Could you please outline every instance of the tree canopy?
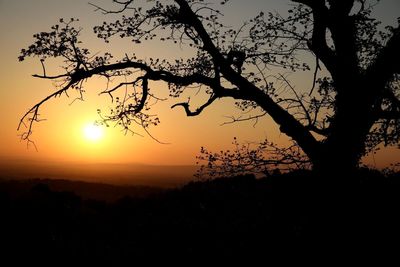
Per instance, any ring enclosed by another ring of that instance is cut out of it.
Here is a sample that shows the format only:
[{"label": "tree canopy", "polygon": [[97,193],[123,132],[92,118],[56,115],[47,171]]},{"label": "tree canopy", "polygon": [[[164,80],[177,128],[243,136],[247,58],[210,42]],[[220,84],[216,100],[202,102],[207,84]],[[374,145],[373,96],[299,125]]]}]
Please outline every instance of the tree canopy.
[{"label": "tree canopy", "polygon": [[[249,18],[237,29],[224,25],[222,17],[224,6],[229,4],[228,0],[220,2],[195,0],[153,1],[114,0],[115,9],[111,10],[92,4],[98,12],[120,14],[120,19],[94,27],[94,33],[106,42],[111,42],[116,38],[125,38],[133,41],[133,46],[144,45],[151,40],[174,44],[192,52],[192,57],[184,58],[177,55],[175,60],[156,58],[145,59],[128,51],[123,58],[115,59],[110,53],[94,54],[82,45],[80,38],[80,28],[75,28],[76,20],[62,20],[49,31],[36,34],[34,43],[22,51],[19,60],[23,60],[27,57],[38,57],[43,67],[43,73],[34,75],[39,78],[59,81],[57,90],[30,108],[21,120],[20,127],[27,127],[22,139],[29,140],[34,123],[40,120],[39,109],[47,100],[76,89],[83,95],[86,81],[95,76],[105,77],[108,82],[107,89],[100,93],[110,95],[116,106],[109,114],[99,113],[103,123],[117,122],[125,129],[135,131],[136,126],[142,127],[147,131],[148,127],[159,124],[159,119],[148,112],[151,107],[149,101],[158,97],[150,88],[149,82],[162,81],[168,84],[171,97],[179,97],[189,86],[197,86],[208,96],[208,100],[195,108],[189,101],[175,103],[172,108],[181,107],[187,116],[196,116],[220,98],[235,98],[237,107],[245,112],[257,109],[262,111],[247,119],[256,119],[262,116],[270,116],[280,128],[303,152],[292,155],[303,163],[305,155],[314,169],[324,171],[351,170],[357,167],[362,156],[374,150],[380,145],[398,145],[400,137],[400,92],[399,87],[400,63],[400,26],[381,27],[380,22],[371,16],[375,2],[364,0],[295,0],[285,16],[272,12],[261,12],[253,18]],[[295,89],[286,72],[308,71],[313,73],[310,88]],[[45,64],[49,58],[61,58],[64,62],[64,73],[49,76]],[[124,98],[114,98],[115,93],[127,87],[131,88]],[[275,88],[276,80],[286,84],[287,91],[282,92]],[[111,81],[118,76],[127,80],[113,85]]]}]

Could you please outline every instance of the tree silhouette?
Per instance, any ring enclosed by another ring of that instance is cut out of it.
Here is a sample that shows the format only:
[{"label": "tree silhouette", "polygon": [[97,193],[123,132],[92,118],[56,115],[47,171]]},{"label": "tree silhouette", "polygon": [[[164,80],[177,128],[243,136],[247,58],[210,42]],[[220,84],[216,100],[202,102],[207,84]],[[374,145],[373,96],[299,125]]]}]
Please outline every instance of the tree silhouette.
[{"label": "tree silhouette", "polygon": [[282,172],[289,172],[299,170],[310,169],[310,162],[307,157],[296,144],[286,147],[281,147],[274,143],[266,140],[260,143],[250,143],[240,144],[235,137],[232,143],[233,149],[217,152],[212,152],[201,146],[200,154],[197,156],[198,164],[205,161],[207,163],[200,166],[195,175],[199,179],[204,179],[227,177],[234,177],[238,175],[247,175],[252,174],[265,177],[274,174],[279,174]]},{"label": "tree silhouette", "polygon": [[[48,100],[74,89],[83,94],[83,86],[88,79],[94,76],[104,77],[111,82],[114,78],[123,77],[127,80],[109,87],[101,93],[110,95],[112,99],[119,89],[130,88],[125,97],[116,99],[116,107],[107,115],[99,112],[105,124],[111,121],[120,123],[125,129],[135,131],[135,123],[147,130],[149,126],[159,124],[159,119],[149,114],[149,101],[156,97],[150,89],[149,81],[163,81],[168,84],[171,97],[179,97],[189,86],[197,86],[208,95],[208,100],[195,108],[188,102],[177,103],[171,107],[182,107],[188,116],[196,116],[219,98],[234,98],[239,109],[258,111],[245,119],[255,119],[264,115],[270,116],[284,134],[291,138],[304,152],[316,170],[325,171],[348,171],[356,168],[362,156],[381,145],[397,145],[400,137],[400,104],[399,95],[400,55],[400,27],[390,27],[380,30],[380,23],[371,16],[373,4],[365,0],[293,0],[294,4],[285,18],[279,14],[261,12],[237,29],[223,25],[221,11],[227,0],[218,3],[190,0],[158,1],[147,1],[141,6],[132,0],[113,0],[118,9],[112,11],[95,5],[97,12],[122,14],[120,19],[110,23],[106,22],[93,28],[96,35],[107,43],[116,37],[131,39],[137,45],[153,40],[179,45],[193,52],[192,57],[170,61],[163,59],[141,59],[133,53],[114,61],[112,54],[97,55],[84,48],[79,40],[80,30],[73,27],[75,20],[68,21],[60,20],[60,24],[52,27],[51,31],[35,34],[35,43],[21,51],[20,61],[29,56],[39,57],[43,67],[43,73],[34,77],[59,81],[59,89],[35,105],[22,117],[20,126],[24,125],[28,128],[21,138],[29,140],[33,123],[39,120],[39,107]],[[310,71],[314,74],[311,88],[296,90],[286,74],[278,74],[283,72]],[[45,61],[53,56],[64,59],[64,73],[52,76],[46,73]],[[303,55],[314,58],[315,66],[311,69],[309,60],[302,61]],[[286,91],[278,90],[275,85],[276,80],[285,84]],[[235,122],[243,118],[232,118]]]}]

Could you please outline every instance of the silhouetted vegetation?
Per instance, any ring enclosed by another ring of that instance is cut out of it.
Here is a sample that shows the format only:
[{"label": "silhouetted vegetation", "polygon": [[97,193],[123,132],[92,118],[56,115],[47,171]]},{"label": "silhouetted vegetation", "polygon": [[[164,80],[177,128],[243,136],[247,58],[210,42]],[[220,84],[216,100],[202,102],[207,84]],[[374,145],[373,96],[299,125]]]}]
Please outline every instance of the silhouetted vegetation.
[{"label": "silhouetted vegetation", "polygon": [[190,183],[183,187],[145,198],[125,197],[113,203],[83,199],[74,193],[51,191],[48,185],[40,183],[16,198],[10,198],[4,190],[0,193],[1,224],[0,230],[3,258],[16,266],[23,263],[59,266],[120,266],[135,265],[142,261],[149,263],[158,261],[171,262],[185,261],[190,258],[190,263],[198,263],[203,260],[222,260],[226,263],[237,259],[258,260],[264,263],[283,256],[280,260],[300,260],[300,256],[312,259],[323,256],[330,261],[346,255],[354,257],[369,257],[384,249],[387,256],[395,251],[400,232],[399,206],[400,200],[400,177],[398,173],[388,176],[369,170],[362,170],[354,177],[323,179],[307,171],[299,171],[257,179],[252,175],[195,182]]},{"label": "silhouetted vegetation", "polygon": [[[81,30],[75,27],[76,19],[61,20],[48,31],[35,34],[33,43],[21,52],[18,60],[22,61],[29,57],[40,58],[43,73],[33,77],[56,81],[57,90],[32,106],[21,119],[19,129],[26,126],[21,138],[30,142],[33,124],[41,120],[39,108],[50,99],[77,90],[79,99],[83,99],[86,82],[94,77],[102,78],[106,83],[99,93],[109,95],[114,106],[108,114],[99,109],[100,123],[107,125],[117,123],[127,132],[137,133],[137,128],[142,128],[150,137],[149,127],[160,124],[159,118],[150,112],[153,103],[162,100],[151,86],[153,81],[163,81],[168,85],[170,98],[180,99],[170,108],[181,107],[188,116],[196,116],[219,99],[227,98],[234,99],[237,107],[243,112],[242,116],[232,118],[232,122],[257,119],[268,115],[298,148],[293,158],[307,156],[314,169],[328,173],[336,172],[343,176],[357,168],[362,157],[384,145],[398,146],[400,138],[400,102],[399,95],[400,29],[398,25],[381,27],[379,19],[372,16],[375,1],[359,0],[294,0],[286,15],[262,11],[253,18],[234,18],[244,23],[233,27],[227,24],[222,14],[224,7],[230,1],[197,1],[191,0],[145,1],[112,1],[115,5],[113,10],[92,4],[98,11],[120,17],[113,22],[105,22],[93,28],[95,35],[107,43],[119,38],[131,40],[133,48],[156,40],[161,44],[176,46],[188,52],[188,56],[177,55],[173,58],[155,58],[150,55],[138,55],[126,51],[121,58],[115,60],[111,52],[94,53],[84,46],[81,40]],[[300,88],[289,80],[289,74],[298,71],[308,71],[310,88]],[[63,61],[62,72],[53,75],[45,68],[50,58],[57,58]],[[190,102],[190,94],[194,98],[193,87],[198,87],[197,93],[203,97],[201,104]]]},{"label": "silhouetted vegetation", "polygon": [[[57,90],[31,107],[20,120],[19,129],[26,126],[21,138],[30,142],[33,124],[41,120],[39,108],[50,99],[76,90],[82,100],[86,82],[93,77],[103,78],[106,84],[100,93],[110,96],[114,106],[108,114],[99,109],[100,124],[116,123],[126,131],[136,133],[136,125],[153,138],[148,129],[161,123],[159,118],[149,112],[153,103],[162,100],[149,84],[155,81],[162,81],[168,84],[170,98],[186,97],[171,107],[181,107],[187,116],[196,116],[220,98],[233,98],[243,117],[232,117],[232,122],[256,120],[267,114],[294,143],[290,148],[281,148],[265,140],[257,149],[237,146],[238,150],[213,153],[203,148],[199,159],[208,161],[211,168],[210,176],[218,176],[222,173],[234,175],[241,171],[268,173],[268,178],[256,179],[252,174],[194,182],[181,188],[157,194],[147,198],[125,197],[114,203],[83,199],[74,193],[53,191],[46,184],[39,184],[17,198],[12,198],[5,193],[1,194],[3,251],[14,262],[36,262],[60,265],[121,266],[142,261],[191,259],[188,266],[197,260],[221,259],[225,262],[239,258],[269,262],[276,255],[335,258],[347,255],[355,257],[372,255],[382,248],[390,255],[399,237],[400,178],[398,172],[386,175],[367,169],[358,169],[361,157],[385,145],[399,146],[400,136],[400,105],[399,94],[400,26],[382,28],[372,15],[373,5],[370,1],[294,0],[286,17],[272,12],[261,12],[236,29],[225,26],[220,9],[230,1],[223,2],[184,0],[143,2],[143,7],[132,0],[114,1],[117,10],[111,11],[93,4],[99,12],[121,14],[121,19],[94,27],[94,33],[108,44],[114,37],[129,38],[135,46],[153,40],[179,46],[192,52],[189,57],[172,59],[154,58],[127,53],[116,61],[109,52],[102,54],[91,53],[80,41],[81,30],[74,27],[75,19],[59,21],[50,31],[36,34],[33,44],[22,50],[19,61],[29,57],[39,57],[43,72],[33,76],[56,81]],[[287,71],[310,71],[310,88],[298,90],[288,79]],[[61,58],[64,64],[61,73],[52,75],[46,68],[49,58]],[[195,107],[185,93],[195,86],[205,101]],[[280,174],[263,167],[267,164],[286,165],[291,172]],[[312,166],[314,171],[292,169],[300,165]],[[268,152],[271,158],[261,159]]]}]

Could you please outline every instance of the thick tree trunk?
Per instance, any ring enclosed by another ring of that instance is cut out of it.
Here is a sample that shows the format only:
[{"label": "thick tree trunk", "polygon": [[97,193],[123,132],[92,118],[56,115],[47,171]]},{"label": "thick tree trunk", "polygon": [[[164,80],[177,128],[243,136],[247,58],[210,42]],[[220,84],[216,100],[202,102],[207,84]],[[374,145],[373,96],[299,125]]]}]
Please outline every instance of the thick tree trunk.
[{"label": "thick tree trunk", "polygon": [[349,116],[349,118],[343,118],[342,121],[337,120],[337,125],[329,137],[321,145],[318,157],[314,159],[314,168],[317,170],[326,171],[332,173],[344,173],[353,171],[358,167],[360,159],[364,153],[366,138],[370,127],[368,121],[364,118]]},{"label": "thick tree trunk", "polygon": [[355,171],[359,165],[361,157],[365,154],[365,143],[369,132],[374,122],[372,110],[373,104],[373,99],[370,94],[361,92],[362,90],[367,91],[367,88],[362,86],[362,83],[357,84],[353,82],[349,81],[347,87],[341,96],[343,98],[337,98],[336,112],[330,129],[331,131],[328,137],[321,145],[318,157],[313,159],[314,169],[325,173],[337,175],[344,174]]},{"label": "thick tree trunk", "polygon": [[342,175],[354,172],[357,168],[360,159],[359,152],[357,148],[349,145],[342,142],[336,141],[332,141],[327,143],[321,144],[321,150],[318,158],[312,160],[313,166],[313,170],[319,174],[328,175]]}]

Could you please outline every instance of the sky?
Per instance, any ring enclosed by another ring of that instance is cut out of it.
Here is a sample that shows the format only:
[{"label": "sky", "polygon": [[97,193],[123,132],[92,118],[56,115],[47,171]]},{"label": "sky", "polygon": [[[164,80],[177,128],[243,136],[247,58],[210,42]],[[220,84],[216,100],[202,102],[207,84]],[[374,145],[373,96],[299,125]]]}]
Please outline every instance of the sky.
[{"label": "sky", "polygon": [[[82,0],[0,0],[0,25],[1,41],[0,58],[3,62],[0,66],[0,98],[2,102],[0,106],[1,121],[0,144],[0,160],[8,164],[14,160],[24,160],[42,162],[68,162],[96,164],[122,164],[175,165],[194,165],[202,145],[216,151],[229,148],[235,136],[242,142],[258,142],[267,138],[275,142],[285,144],[288,138],[279,133],[277,126],[267,117],[263,119],[255,126],[250,122],[221,125],[230,120],[226,117],[240,114],[234,107],[232,100],[219,101],[204,111],[200,116],[188,118],[181,109],[169,109],[176,102],[170,101],[161,102],[154,107],[153,112],[159,115],[162,124],[150,129],[153,136],[166,144],[161,144],[146,136],[126,135],[117,128],[112,127],[104,129],[103,137],[96,141],[88,139],[84,129],[98,118],[97,109],[101,108],[105,110],[110,106],[109,98],[105,96],[98,96],[99,89],[105,88],[101,80],[95,79],[89,83],[86,89],[85,101],[74,101],[74,96],[52,99],[41,110],[42,117],[46,120],[36,124],[32,138],[35,142],[37,149],[20,141],[19,132],[16,131],[21,116],[33,105],[54,90],[53,82],[37,79],[30,75],[42,72],[38,59],[28,59],[19,63],[17,58],[21,49],[30,45],[33,39],[32,35],[41,31],[48,31],[51,26],[58,23],[59,18],[80,18],[79,24],[82,28],[82,40],[92,51],[101,52],[111,51],[117,55],[132,51],[143,57],[166,57],[180,53],[184,54],[188,51],[175,50],[172,54],[155,42],[144,47],[133,47],[131,43],[116,41],[108,45],[94,37],[92,27],[99,24],[107,18],[99,12],[94,12],[94,7]],[[282,11],[287,9],[289,1],[276,1],[252,0],[246,1],[232,0],[224,12],[225,19],[233,25],[238,25],[260,11]],[[387,24],[394,24],[395,17],[400,14],[400,2],[395,0],[382,0],[381,4],[377,6],[376,13]],[[381,168],[400,159],[399,151],[391,149],[367,158],[367,163]],[[156,88],[159,96],[167,96],[168,92],[164,84],[154,83],[151,88]],[[95,0],[91,2],[106,7],[109,0]],[[57,64],[49,72],[57,73]],[[307,82],[309,75],[300,80]]]}]

